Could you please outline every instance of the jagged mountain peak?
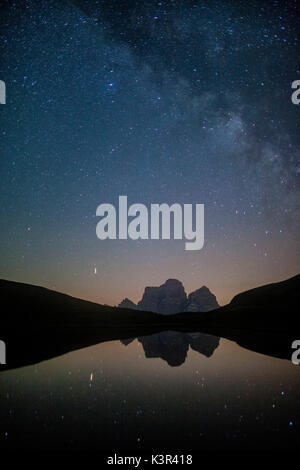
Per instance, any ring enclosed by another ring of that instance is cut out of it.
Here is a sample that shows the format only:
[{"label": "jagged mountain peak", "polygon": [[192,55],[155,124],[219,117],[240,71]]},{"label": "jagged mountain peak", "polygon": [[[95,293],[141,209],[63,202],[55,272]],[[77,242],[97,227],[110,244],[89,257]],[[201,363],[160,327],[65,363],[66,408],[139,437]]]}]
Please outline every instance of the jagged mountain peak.
[{"label": "jagged mountain peak", "polygon": [[145,287],[144,293],[142,298],[136,305],[128,299],[124,299],[119,305],[119,307],[126,308],[132,308],[164,314],[171,314],[188,311],[187,312],[195,311],[204,312],[218,308],[219,305],[215,296],[205,285],[187,295],[182,282],[174,278],[170,278],[163,283],[162,285],[153,287],[149,286]]}]

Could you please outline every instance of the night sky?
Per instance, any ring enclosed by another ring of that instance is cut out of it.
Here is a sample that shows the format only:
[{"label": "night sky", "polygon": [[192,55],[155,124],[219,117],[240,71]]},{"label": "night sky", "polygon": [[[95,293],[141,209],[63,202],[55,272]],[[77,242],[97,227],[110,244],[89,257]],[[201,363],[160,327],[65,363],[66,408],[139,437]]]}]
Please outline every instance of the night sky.
[{"label": "night sky", "polygon": [[[300,10],[298,1],[123,1],[9,1],[1,2],[1,55],[0,78],[7,83],[7,103],[1,106],[1,278],[41,285],[101,303],[118,304],[124,297],[139,300],[145,285],[159,285],[169,278],[179,278],[189,292],[205,284],[214,292],[222,305],[238,292],[264,283],[282,280],[299,272],[299,204],[300,107],[291,103],[291,83],[300,78]],[[102,203],[118,204],[118,195],[128,195],[128,203],[201,203],[205,204],[205,245],[201,251],[184,251],[184,241],[165,241],[99,240],[96,236],[96,207]]]}]

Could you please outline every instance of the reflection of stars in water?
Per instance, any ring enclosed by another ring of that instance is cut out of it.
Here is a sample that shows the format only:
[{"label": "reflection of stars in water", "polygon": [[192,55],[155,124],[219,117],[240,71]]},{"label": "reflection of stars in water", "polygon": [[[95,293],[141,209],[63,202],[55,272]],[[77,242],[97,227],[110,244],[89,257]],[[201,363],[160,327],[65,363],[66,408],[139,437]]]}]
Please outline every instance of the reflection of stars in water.
[{"label": "reflection of stars in water", "polygon": [[[117,376],[108,374],[105,368],[101,368],[106,360],[97,356],[93,348],[91,355],[85,357],[85,364],[83,368],[79,368],[73,364],[63,370],[63,381],[56,387],[57,379],[52,376],[45,388],[31,387],[28,391],[28,399],[32,400],[32,394],[36,393],[33,407],[24,415],[21,407],[16,400],[17,383],[22,380],[17,375],[14,390],[10,389],[12,384],[8,381],[9,389],[5,390],[5,375],[3,386],[2,398],[8,403],[8,413],[0,423],[0,446],[16,439],[15,426],[26,419],[26,426],[32,425],[32,432],[39,427],[45,432],[47,427],[52,432],[54,421],[58,431],[69,435],[73,425],[72,418],[82,412],[89,420],[90,431],[94,436],[103,426],[98,423],[98,412],[103,412],[105,428],[112,432],[113,444],[123,437],[127,443],[146,446],[152,438],[147,432],[149,420],[158,428],[164,425],[166,404],[170,402],[171,410],[180,403],[176,412],[177,427],[179,427],[189,418],[188,428],[184,429],[183,442],[193,443],[215,439],[215,431],[230,445],[243,446],[243,442],[258,441],[255,435],[270,436],[278,443],[287,441],[296,442],[298,418],[297,395],[290,378],[278,383],[270,384],[263,381],[260,375],[257,380],[243,378],[242,383],[236,381],[228,386],[223,380],[223,373],[205,373],[200,369],[193,369],[188,388],[181,388],[178,382],[178,389],[167,395],[165,388],[157,389],[165,373],[164,363],[160,374],[159,361],[152,378],[147,377],[145,394],[140,394],[140,384],[135,383],[136,372],[129,373],[123,371]],[[43,366],[34,366],[35,382],[38,373],[44,373],[48,370]],[[8,400],[13,400],[17,406],[11,411]],[[168,371],[179,375],[173,379],[181,378],[177,368]],[[86,380],[92,386],[86,394]],[[56,404],[49,414],[49,402]],[[201,388],[201,382],[205,384],[205,388]],[[45,383],[43,374],[40,378]],[[126,416],[126,426],[123,425]],[[220,391],[218,385],[222,384]]]}]

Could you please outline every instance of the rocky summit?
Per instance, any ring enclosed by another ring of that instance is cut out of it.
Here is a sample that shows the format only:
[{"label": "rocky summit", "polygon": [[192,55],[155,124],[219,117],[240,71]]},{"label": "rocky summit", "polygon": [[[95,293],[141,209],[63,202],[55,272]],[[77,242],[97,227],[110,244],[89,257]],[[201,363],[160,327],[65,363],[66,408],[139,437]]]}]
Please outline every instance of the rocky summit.
[{"label": "rocky summit", "polygon": [[189,294],[187,304],[186,311],[191,312],[198,312],[196,311],[206,312],[218,308],[219,306],[215,295],[210,292],[209,288],[204,286]]},{"label": "rocky summit", "polygon": [[157,287],[146,287],[142,299],[136,304],[126,298],[117,307],[136,309],[158,313],[167,315],[182,312],[205,312],[216,309],[219,305],[215,296],[206,286],[204,286],[191,293],[187,296],[183,285],[178,279],[168,279],[165,283]]},{"label": "rocky summit", "polygon": [[123,299],[121,303],[117,306],[121,308],[133,309],[137,309],[137,305],[133,302],[127,298],[126,298],[124,299]]}]

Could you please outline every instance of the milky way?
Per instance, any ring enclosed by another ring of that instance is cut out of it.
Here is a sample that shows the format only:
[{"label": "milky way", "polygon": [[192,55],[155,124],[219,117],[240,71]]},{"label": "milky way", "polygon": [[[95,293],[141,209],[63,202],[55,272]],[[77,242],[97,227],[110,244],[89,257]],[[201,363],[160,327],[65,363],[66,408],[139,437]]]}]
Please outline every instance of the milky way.
[{"label": "milky way", "polygon": [[[293,105],[291,83],[300,78],[299,55],[300,14],[298,2],[235,2],[147,1],[110,1],[37,1],[3,2],[1,20],[1,79],[7,83],[7,105],[1,105],[2,139],[1,175],[2,189],[1,277],[43,285],[100,302],[113,304],[125,297],[139,297],[145,285],[159,285],[170,277],[179,278],[191,291],[205,283],[215,292],[221,303],[226,302],[238,291],[264,283],[283,279],[299,272],[299,188],[300,106]],[[96,207],[105,202],[116,204],[120,194],[128,195],[129,203],[203,203],[205,207],[205,246],[200,252],[185,253],[177,241],[99,241],[96,236]]]}]

